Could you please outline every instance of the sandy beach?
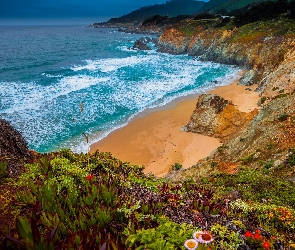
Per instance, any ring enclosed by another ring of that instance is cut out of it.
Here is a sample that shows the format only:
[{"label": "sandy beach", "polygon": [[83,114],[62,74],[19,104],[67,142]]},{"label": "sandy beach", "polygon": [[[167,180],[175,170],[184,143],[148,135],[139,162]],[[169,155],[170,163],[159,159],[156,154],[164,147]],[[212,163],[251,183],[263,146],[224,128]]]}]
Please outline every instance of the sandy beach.
[{"label": "sandy beach", "polygon": [[[145,173],[152,173],[158,176],[163,176],[169,172],[173,164],[178,163],[182,164],[184,168],[188,168],[195,164],[200,160],[208,156],[215,149],[221,145],[219,139],[194,133],[185,132],[181,132],[180,129],[189,119],[195,107],[198,96],[196,95],[179,99],[157,110],[148,110],[142,113],[131,121],[128,125],[111,133],[104,139],[90,146],[90,152],[97,150],[110,152],[116,157],[120,159],[131,163],[145,166]],[[253,91],[257,86],[250,86],[252,91],[246,90],[246,86],[237,85],[238,78],[235,78],[232,84],[214,89],[210,93],[217,94],[228,100],[232,101],[238,109],[244,112],[249,112],[257,107],[257,103],[259,99],[258,93]]]}]

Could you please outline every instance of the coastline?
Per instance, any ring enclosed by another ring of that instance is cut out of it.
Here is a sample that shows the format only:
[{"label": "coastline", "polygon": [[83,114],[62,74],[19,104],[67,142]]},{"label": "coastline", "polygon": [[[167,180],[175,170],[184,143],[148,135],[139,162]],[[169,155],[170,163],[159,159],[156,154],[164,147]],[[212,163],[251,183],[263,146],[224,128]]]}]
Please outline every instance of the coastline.
[{"label": "coastline", "polygon": [[[145,173],[152,173],[157,176],[165,176],[170,170],[172,165],[179,162],[184,168],[188,168],[195,164],[200,160],[210,155],[210,153],[221,145],[219,139],[194,133],[185,132],[181,132],[180,129],[189,119],[195,107],[197,99],[200,94],[196,94],[180,98],[161,107],[153,109],[149,109],[141,113],[134,118],[125,126],[112,132],[106,137],[90,146],[90,154],[96,150],[110,152],[116,157],[132,164],[145,165]],[[206,93],[217,94],[233,102],[240,111],[249,112],[257,107],[257,103],[259,99],[258,93],[253,91],[256,86],[250,87],[252,91],[246,90],[247,86],[237,84],[239,80],[245,73],[243,70],[236,79],[235,77],[230,84],[225,86],[220,86]]]}]

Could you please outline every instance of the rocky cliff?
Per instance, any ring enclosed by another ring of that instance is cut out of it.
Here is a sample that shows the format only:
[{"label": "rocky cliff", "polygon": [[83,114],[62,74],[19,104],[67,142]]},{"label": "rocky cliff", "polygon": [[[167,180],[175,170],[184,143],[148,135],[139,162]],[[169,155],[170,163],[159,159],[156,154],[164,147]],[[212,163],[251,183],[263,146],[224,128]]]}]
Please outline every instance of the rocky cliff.
[{"label": "rocky cliff", "polygon": [[181,171],[175,175],[171,173],[170,177],[177,179],[196,178],[209,175],[219,171],[232,173],[245,166],[261,169],[265,168],[293,181],[295,174],[294,168],[286,167],[286,162],[295,145],[295,132],[294,128],[295,116],[295,41],[294,23],[281,19],[272,21],[252,23],[238,28],[226,29],[215,28],[206,21],[206,25],[192,22],[184,28],[183,24],[166,30],[159,39],[159,51],[177,54],[187,53],[193,56],[197,56],[202,60],[208,60],[221,63],[237,65],[249,70],[241,80],[240,84],[249,85],[258,84],[256,91],[260,92],[261,99],[259,103],[261,109],[248,114],[235,110],[234,106],[225,100],[213,95],[202,95],[197,102],[196,108],[187,124],[182,129],[220,138],[224,144],[205,159],[199,162],[190,169]]},{"label": "rocky cliff", "polygon": [[12,127],[6,120],[0,119],[0,162],[7,161],[8,163],[8,173],[11,175],[17,174],[20,166],[22,166],[22,159],[31,159],[32,155],[27,145],[27,143],[21,134]]},{"label": "rocky cliff", "polygon": [[[270,98],[277,94],[272,89],[278,86],[280,90],[284,88],[284,93],[289,93],[293,91],[295,84],[295,75],[293,71],[295,65],[294,58],[294,33],[290,32],[288,22],[274,20],[276,21],[258,22],[246,25],[239,28],[235,27],[229,30],[216,28],[211,23],[200,23],[196,21],[192,21],[186,25],[190,30],[184,29],[184,24],[172,28],[164,31],[159,40],[159,51],[177,54],[187,53],[193,56],[199,56],[201,60],[218,62],[220,63],[237,65],[249,70],[240,82],[245,85],[250,85],[257,83],[259,87],[258,89],[262,94]],[[279,77],[284,74],[283,78]]]},{"label": "rocky cliff", "polygon": [[253,111],[248,113],[239,111],[233,104],[228,101],[217,95],[209,94],[205,94],[200,96],[197,102],[196,107],[189,121],[182,129],[184,131],[188,131],[216,137],[222,139],[223,141],[227,140],[238,131],[247,126],[252,121],[254,116],[258,113],[257,108]]}]

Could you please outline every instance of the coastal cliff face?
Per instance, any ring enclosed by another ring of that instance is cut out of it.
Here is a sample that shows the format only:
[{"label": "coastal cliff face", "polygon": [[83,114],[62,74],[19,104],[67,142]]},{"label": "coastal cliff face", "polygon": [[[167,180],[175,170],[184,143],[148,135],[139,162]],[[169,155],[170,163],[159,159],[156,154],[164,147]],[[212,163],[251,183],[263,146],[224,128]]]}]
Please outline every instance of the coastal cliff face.
[{"label": "coastal cliff face", "polygon": [[158,44],[158,51],[173,54],[183,54],[187,52],[187,48],[189,41],[190,43],[190,38],[183,35],[183,33],[178,30],[174,28],[172,28],[164,31],[162,35],[160,37]]},{"label": "coastal cliff face", "polygon": [[[267,165],[275,169],[279,175],[294,181],[295,173],[295,169],[286,167],[286,163],[295,145],[295,93],[278,97],[272,100],[261,109],[251,122],[235,131],[228,140],[222,138],[224,144],[216,150],[212,152],[210,156],[200,161],[192,168],[175,173],[171,173],[170,178],[177,180],[185,179],[193,177],[196,178],[203,176],[209,176],[213,173],[220,172],[226,172],[233,173],[243,166],[258,169],[260,169]],[[192,117],[196,114],[196,108]],[[217,132],[214,136],[218,136]],[[196,122],[195,125],[199,126]],[[192,118],[189,122],[191,123]]]},{"label": "coastal cliff face", "polygon": [[257,115],[258,111],[256,109],[249,113],[239,111],[234,105],[228,101],[217,95],[209,94],[205,94],[200,96],[197,102],[196,107],[189,121],[182,129],[184,131],[199,133],[204,135],[213,136],[224,140],[228,139],[238,131],[242,128],[248,125],[253,119],[254,115]]},{"label": "coastal cliff face", "polygon": [[[261,95],[265,95],[270,98],[277,94],[272,89],[279,86],[284,89],[285,93],[290,93],[294,89],[295,83],[295,75],[292,69],[295,69],[294,54],[294,35],[284,31],[284,26],[281,33],[277,32],[280,30],[280,22],[273,21],[268,23],[259,22],[230,30],[223,30],[219,28],[207,28],[203,25],[195,25],[189,33],[184,31],[181,26],[172,28],[164,31],[160,38],[158,47],[160,52],[179,54],[187,53],[192,56],[199,56],[201,60],[208,61],[212,61],[220,63],[237,65],[245,68],[249,70],[239,83],[246,85],[258,84],[258,90],[261,91]],[[281,79],[281,74],[285,75],[285,78]]]},{"label": "coastal cliff face", "polygon": [[10,125],[10,123],[3,119],[0,119],[0,162],[7,161],[8,165],[8,172],[10,176],[17,175],[19,170],[22,165],[21,160],[26,158],[26,160],[31,159],[32,155],[23,136]]},{"label": "coastal cliff face", "polygon": [[197,56],[202,60],[208,60],[221,63],[232,64],[248,69],[247,73],[240,80],[240,84],[245,85],[259,84],[257,90],[262,99],[258,102],[262,109],[247,113],[238,112],[232,104],[216,96],[208,95],[200,96],[195,109],[189,121],[182,129],[186,131],[199,133],[220,138],[224,144],[216,150],[212,152],[210,156],[200,161],[192,168],[167,175],[175,180],[207,176],[218,171],[233,173],[243,166],[260,169],[264,166],[276,167],[279,174],[291,180],[295,177],[294,169],[283,169],[295,144],[295,130],[294,126],[295,116],[295,51],[294,32],[286,31],[288,24],[277,21],[259,22],[250,24],[242,27],[229,30],[207,27],[203,25],[196,26],[189,32],[184,32],[181,26],[166,30],[159,39],[159,51],[163,52],[186,53],[193,56]]}]

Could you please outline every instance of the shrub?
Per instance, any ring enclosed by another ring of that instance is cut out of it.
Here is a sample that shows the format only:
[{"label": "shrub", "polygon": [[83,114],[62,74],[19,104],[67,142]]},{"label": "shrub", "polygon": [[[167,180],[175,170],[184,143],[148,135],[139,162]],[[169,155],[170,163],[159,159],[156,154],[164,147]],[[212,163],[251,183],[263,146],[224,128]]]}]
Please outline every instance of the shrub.
[{"label": "shrub", "polygon": [[128,230],[125,230],[125,233],[128,237],[125,244],[133,249],[148,249],[152,250],[167,249],[183,249],[183,245],[186,240],[191,238],[194,231],[198,231],[200,229],[194,227],[189,224],[182,224],[180,225],[166,218],[159,218],[159,226],[156,228],[152,228],[145,230],[146,229],[139,230],[134,234],[129,234]]},{"label": "shrub", "polygon": [[282,122],[288,120],[286,119],[290,116],[289,115],[284,113],[280,115],[279,115],[277,119]]},{"label": "shrub", "polygon": [[291,166],[295,166],[295,148],[293,148],[289,151],[291,151],[291,154],[289,156],[287,162],[288,160],[288,162]]},{"label": "shrub", "polygon": [[268,97],[264,96],[260,99],[260,103],[263,104],[264,104],[267,98]]},{"label": "shrub", "polygon": [[0,162],[0,179],[4,177],[7,173],[6,174],[7,167],[7,163],[5,160],[4,162]]},{"label": "shrub", "polygon": [[178,170],[182,169],[183,166],[181,164],[177,163],[176,162],[173,166],[172,164],[172,170],[178,171]]}]

